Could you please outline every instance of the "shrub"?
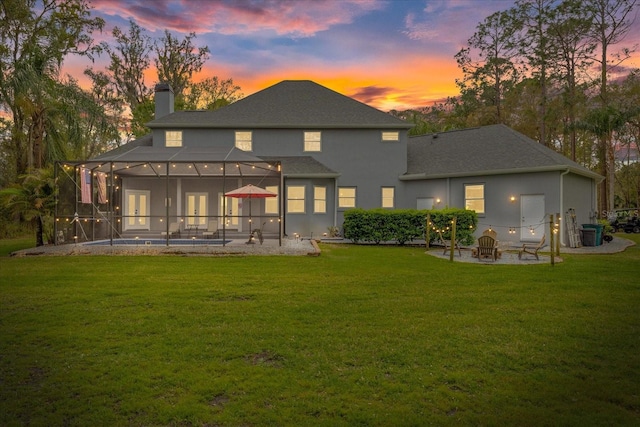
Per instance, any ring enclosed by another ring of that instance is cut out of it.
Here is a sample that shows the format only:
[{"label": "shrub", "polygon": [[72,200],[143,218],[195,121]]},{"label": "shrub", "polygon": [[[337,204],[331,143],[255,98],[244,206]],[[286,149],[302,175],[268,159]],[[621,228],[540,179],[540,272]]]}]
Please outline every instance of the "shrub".
[{"label": "shrub", "polygon": [[428,211],[430,215],[431,225],[430,235],[432,231],[434,236],[429,235],[432,242],[438,237],[437,230],[441,232],[443,239],[447,240],[451,240],[451,227],[454,216],[456,219],[456,239],[463,245],[472,245],[475,240],[474,233],[477,227],[477,214],[473,211],[464,209],[449,208],[445,209]]},{"label": "shrub", "polygon": [[434,240],[439,237],[435,230],[442,230],[443,239],[450,239],[450,226],[453,218],[457,217],[457,230],[456,237],[463,245],[471,245],[474,241],[473,233],[477,224],[477,217],[476,212],[462,209],[428,210],[417,210],[413,209],[399,210],[372,209],[368,210],[358,208],[346,211],[344,215],[345,220],[343,225],[344,237],[356,243],[362,242],[379,243],[387,241],[394,241],[401,245],[416,239],[425,239],[427,215],[431,218],[430,240]]}]

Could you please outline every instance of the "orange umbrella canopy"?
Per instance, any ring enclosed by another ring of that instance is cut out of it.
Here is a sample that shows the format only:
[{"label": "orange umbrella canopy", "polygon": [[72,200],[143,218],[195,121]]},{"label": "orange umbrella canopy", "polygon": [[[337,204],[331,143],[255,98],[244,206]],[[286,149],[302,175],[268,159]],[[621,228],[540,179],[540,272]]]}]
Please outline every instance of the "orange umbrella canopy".
[{"label": "orange umbrella canopy", "polygon": [[257,187],[251,184],[249,184],[231,191],[225,193],[225,196],[229,197],[244,198],[261,198],[276,197],[277,194],[267,190],[260,187]]}]

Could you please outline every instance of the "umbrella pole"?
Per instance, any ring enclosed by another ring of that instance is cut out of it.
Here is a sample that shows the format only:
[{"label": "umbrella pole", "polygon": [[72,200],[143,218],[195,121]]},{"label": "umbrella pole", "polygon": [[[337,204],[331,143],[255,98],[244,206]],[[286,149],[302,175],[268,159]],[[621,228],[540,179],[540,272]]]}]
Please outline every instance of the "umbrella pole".
[{"label": "umbrella pole", "polygon": [[252,197],[248,197],[249,201],[249,227],[250,233],[249,238],[247,242],[248,244],[252,244],[254,243],[252,239],[252,206],[251,201],[252,203]]}]

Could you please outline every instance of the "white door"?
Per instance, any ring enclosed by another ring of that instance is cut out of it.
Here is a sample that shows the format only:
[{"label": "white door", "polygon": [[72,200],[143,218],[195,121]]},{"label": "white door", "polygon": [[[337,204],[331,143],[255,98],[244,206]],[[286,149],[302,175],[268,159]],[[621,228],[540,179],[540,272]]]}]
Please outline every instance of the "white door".
[{"label": "white door", "polygon": [[225,214],[223,210],[225,205],[227,211],[226,226],[225,224],[226,229],[232,229],[239,230],[239,217],[240,212],[239,207],[239,199],[232,197],[227,197],[225,198],[223,194],[219,193],[218,215],[219,217],[219,228],[222,229],[224,220],[223,216]]},{"label": "white door", "polygon": [[533,241],[538,242],[544,233],[545,227],[545,199],[544,195],[521,195],[521,235],[520,237],[521,241]]},{"label": "white door", "polygon": [[186,198],[186,223],[187,227],[197,227],[202,230],[206,225],[208,220],[207,218],[208,214],[208,193],[202,193],[188,192],[185,194]]},{"label": "white door", "polygon": [[150,191],[140,190],[125,190],[125,209],[124,230],[149,230],[150,195]]}]

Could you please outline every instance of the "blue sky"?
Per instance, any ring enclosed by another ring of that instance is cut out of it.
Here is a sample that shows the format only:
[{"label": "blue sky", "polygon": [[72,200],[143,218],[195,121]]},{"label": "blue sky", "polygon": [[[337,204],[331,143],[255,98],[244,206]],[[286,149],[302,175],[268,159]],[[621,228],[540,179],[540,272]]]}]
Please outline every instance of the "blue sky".
[{"label": "blue sky", "polygon": [[[454,56],[474,32],[477,24],[495,11],[507,9],[513,5],[513,0],[400,0],[393,1],[301,0],[241,1],[201,0],[91,0],[95,15],[103,18],[107,23],[104,33],[95,38],[109,41],[114,25],[126,30],[130,19],[146,29],[151,37],[159,38],[166,28],[180,38],[192,31],[197,34],[196,45],[207,45],[212,52],[200,77],[234,78],[245,96],[285,79],[310,79],[383,110],[424,106],[457,93],[455,79],[461,77]],[[80,78],[84,64],[78,61],[67,61],[66,68],[75,78]],[[158,77],[151,73],[147,78],[147,85],[153,85]],[[93,66],[98,69],[105,66],[104,60],[100,60]]]}]

